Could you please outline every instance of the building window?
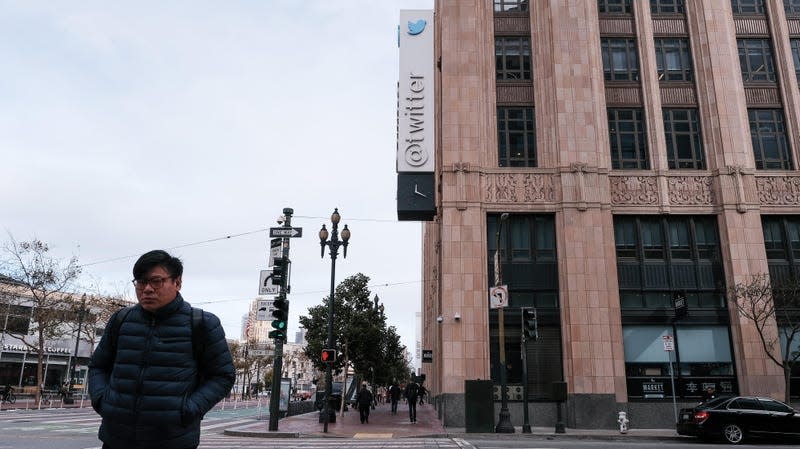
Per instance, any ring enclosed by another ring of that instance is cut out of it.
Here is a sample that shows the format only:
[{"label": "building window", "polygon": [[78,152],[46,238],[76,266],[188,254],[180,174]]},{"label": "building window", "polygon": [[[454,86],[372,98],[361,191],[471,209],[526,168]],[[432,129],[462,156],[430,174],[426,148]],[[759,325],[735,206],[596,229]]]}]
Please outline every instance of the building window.
[{"label": "building window", "polygon": [[608,109],[608,122],[611,146],[612,169],[648,169],[649,165],[647,147],[645,126],[641,109]]},{"label": "building window", "polygon": [[731,0],[732,10],[734,14],[765,14],[765,9],[764,0]]},{"label": "building window", "polygon": [[775,82],[776,78],[775,67],[770,45],[769,39],[738,39],[738,50],[743,82]]},{"label": "building window", "polygon": [[800,85],[800,39],[790,39],[791,48],[795,71],[797,80]]},{"label": "building window", "polygon": [[684,0],[650,0],[651,12],[653,14],[684,14],[685,12]]},{"label": "building window", "polygon": [[5,303],[7,304],[0,304],[0,317],[3,321],[3,331],[9,333],[20,335],[28,334],[30,328],[32,308],[31,307]]},{"label": "building window", "polygon": [[604,79],[607,81],[638,81],[639,77],[639,70],[636,43],[635,39],[617,38],[601,38],[601,45],[604,73]]},{"label": "building window", "polygon": [[535,129],[534,109],[530,107],[498,107],[497,111],[498,119],[498,139],[499,167],[537,167],[536,152]]},{"label": "building window", "polygon": [[[503,222],[499,243],[502,283],[509,287],[509,303],[504,313],[505,348],[506,354],[506,377],[510,385],[521,385],[527,380],[530,399],[547,399],[551,397],[550,383],[563,379],[561,344],[561,335],[556,248],[555,216],[546,214],[512,214]],[[521,307],[537,307],[539,338],[536,344],[527,345],[528,378],[524,379],[519,341],[521,336]],[[495,256],[498,248],[497,233],[501,214],[487,214],[487,270],[489,274],[488,285],[495,285]],[[499,363],[499,322],[497,310],[489,310],[491,373],[492,381],[499,383],[501,365]]]},{"label": "building window", "polygon": [[660,81],[692,81],[693,77],[692,62],[688,39],[680,38],[659,38],[654,40],[658,75]]},{"label": "building window", "polygon": [[[674,373],[675,396],[686,399],[701,398],[706,387],[713,386],[719,394],[736,394],[738,388],[734,374],[733,361],[730,338],[727,326],[713,325],[641,325],[623,325],[623,341],[628,394],[629,399],[664,399],[673,397],[670,363],[677,367]],[[674,344],[674,351],[668,352],[664,350],[664,338],[670,338]]]},{"label": "building window", "polygon": [[789,153],[783,114],[780,109],[748,109],[752,145],[757,169],[765,169],[792,170],[793,166]]},{"label": "building window", "polygon": [[528,0],[494,0],[494,12],[528,12]]},{"label": "building window", "polygon": [[606,14],[628,14],[632,13],[632,4],[631,0],[598,0],[598,7],[599,13]]},{"label": "building window", "polygon": [[700,126],[696,109],[663,109],[663,116],[669,169],[696,169],[701,170],[705,169],[704,155],[701,138]]},{"label": "building window", "polygon": [[645,309],[671,309],[673,294],[679,290],[685,293],[690,309],[720,310],[726,308],[724,293],[725,280],[720,251],[719,237],[715,217],[686,216],[676,217],[650,216],[614,216],[615,239],[621,307],[628,310]]},{"label": "building window", "polygon": [[783,1],[785,13],[788,16],[795,16],[800,15],[800,0],[785,0]]},{"label": "building window", "polygon": [[496,80],[500,81],[519,80],[531,80],[531,72],[530,39],[526,37],[495,37],[496,63]]}]

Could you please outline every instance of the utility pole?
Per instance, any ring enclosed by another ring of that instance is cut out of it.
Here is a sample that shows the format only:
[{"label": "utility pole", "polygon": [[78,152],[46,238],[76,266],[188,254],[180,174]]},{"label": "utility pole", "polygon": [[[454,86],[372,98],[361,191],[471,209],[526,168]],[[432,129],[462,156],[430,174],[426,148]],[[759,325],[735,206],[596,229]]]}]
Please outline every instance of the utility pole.
[{"label": "utility pole", "polygon": [[[275,352],[273,367],[273,374],[270,398],[269,431],[277,431],[278,429],[280,394],[282,362],[283,356],[283,344],[286,338],[286,328],[284,323],[284,328],[270,332],[271,336],[274,336]],[[282,264],[281,266],[283,270],[279,285],[279,295],[277,301],[285,301],[285,314],[288,315],[288,302],[286,298],[287,293],[289,264],[289,248],[290,234],[286,234],[283,238],[281,254]],[[293,208],[283,208],[283,228],[291,229],[291,219],[293,212]],[[277,320],[285,322],[286,317],[283,318],[276,316]],[[273,327],[275,327],[275,321],[273,321]]]}]

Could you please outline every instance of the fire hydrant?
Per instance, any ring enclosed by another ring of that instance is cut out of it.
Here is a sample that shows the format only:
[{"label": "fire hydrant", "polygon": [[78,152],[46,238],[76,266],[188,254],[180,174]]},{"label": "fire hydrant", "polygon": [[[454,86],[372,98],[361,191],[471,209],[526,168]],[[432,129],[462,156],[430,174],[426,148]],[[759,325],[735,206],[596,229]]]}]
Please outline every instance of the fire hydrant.
[{"label": "fire hydrant", "polygon": [[629,421],[627,417],[627,413],[625,411],[622,411],[618,412],[618,418],[617,422],[619,423],[619,430],[621,434],[626,434],[628,431],[628,425]]}]

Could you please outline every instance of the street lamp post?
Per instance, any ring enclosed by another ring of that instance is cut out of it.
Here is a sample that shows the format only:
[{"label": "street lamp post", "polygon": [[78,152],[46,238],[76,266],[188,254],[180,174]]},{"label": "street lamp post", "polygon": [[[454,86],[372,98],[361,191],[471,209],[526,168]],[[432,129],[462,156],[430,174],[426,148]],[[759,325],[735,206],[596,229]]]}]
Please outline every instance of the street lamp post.
[{"label": "street lamp post", "polygon": [[[339,246],[343,247],[343,258],[346,258],[347,248],[351,234],[346,224],[341,232],[341,241],[339,237],[338,225],[341,218],[336,207],[331,217],[332,226],[329,240],[329,233],[324,224],[319,232],[321,248],[321,257],[324,257],[325,246],[329,248],[331,260],[331,274],[329,304],[329,310],[327,324],[327,341],[328,349],[334,349],[333,321],[334,317],[335,271],[336,259],[338,255]],[[330,407],[330,403],[332,390],[332,360],[326,365],[326,393],[324,402],[323,413],[324,433],[327,433],[332,411]]]},{"label": "street lamp post", "polygon": [[73,393],[76,378],[76,374],[78,362],[78,352],[81,333],[84,315],[85,311],[86,295],[83,293],[81,300],[81,304],[80,308],[78,312],[78,324],[75,343],[74,354],[72,362],[71,373],[69,383],[69,393]]},{"label": "street lamp post", "polygon": [[[515,430],[510,420],[510,414],[508,409],[507,394],[506,364],[505,349],[504,316],[504,307],[499,307],[498,312],[499,340],[499,356],[501,388],[501,409],[499,415],[499,420],[495,428],[495,433],[514,433]],[[502,285],[502,264],[500,254],[500,239],[503,223],[508,219],[509,213],[503,213],[500,218],[496,233],[495,264],[495,285],[498,286]]]}]

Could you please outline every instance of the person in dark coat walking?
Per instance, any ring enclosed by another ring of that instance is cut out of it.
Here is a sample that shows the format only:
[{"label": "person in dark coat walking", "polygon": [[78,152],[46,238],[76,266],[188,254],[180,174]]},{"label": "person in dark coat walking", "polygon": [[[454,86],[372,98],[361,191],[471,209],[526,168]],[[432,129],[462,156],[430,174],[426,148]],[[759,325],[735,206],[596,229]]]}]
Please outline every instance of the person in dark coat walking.
[{"label": "person in dark coat walking", "polygon": [[368,389],[366,383],[363,383],[361,389],[358,393],[356,399],[359,408],[360,420],[362,424],[369,422],[369,418],[370,408],[373,402],[373,397],[372,393]]},{"label": "person in dark coat walking", "polygon": [[397,408],[398,402],[402,393],[401,389],[396,381],[389,387],[389,393],[391,404],[391,413],[397,415]]},{"label": "person in dark coat walking", "polygon": [[405,395],[408,403],[409,409],[409,416],[412,423],[416,423],[416,409],[418,396],[418,392],[419,386],[413,378],[407,385],[405,391]]},{"label": "person in dark coat walking", "polygon": [[[103,449],[193,449],[199,446],[201,418],[218,402],[229,394],[235,379],[235,370],[220,319],[208,312],[202,312],[200,323],[195,331],[192,308],[179,293],[182,283],[183,264],[180,260],[160,249],[143,254],[132,268],[138,305],[118,311],[110,318],[89,365],[89,390],[92,408],[102,417],[98,436],[103,442]],[[195,351],[195,341],[202,341],[202,351]]]}]

